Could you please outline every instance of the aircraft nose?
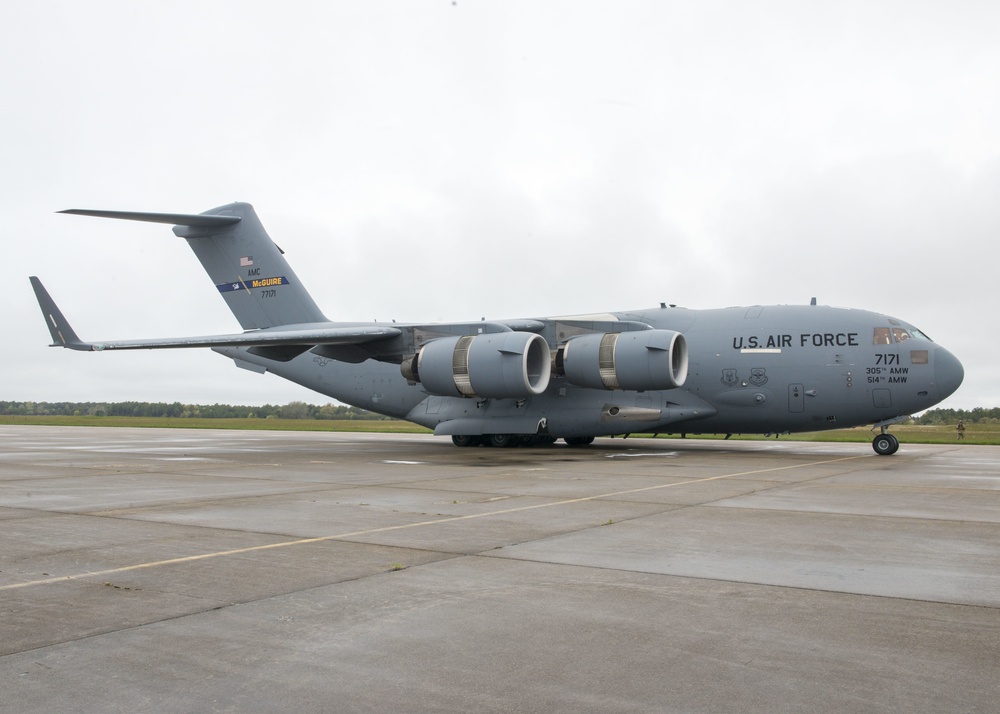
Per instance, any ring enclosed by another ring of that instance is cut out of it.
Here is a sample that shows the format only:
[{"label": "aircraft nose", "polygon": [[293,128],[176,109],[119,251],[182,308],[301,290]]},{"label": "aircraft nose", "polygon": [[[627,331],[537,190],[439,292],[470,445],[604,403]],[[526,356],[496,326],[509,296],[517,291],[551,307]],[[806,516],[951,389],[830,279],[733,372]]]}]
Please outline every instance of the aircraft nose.
[{"label": "aircraft nose", "polygon": [[940,392],[940,398],[943,399],[955,392],[961,384],[964,378],[964,368],[958,359],[947,350],[943,348],[937,348],[935,355],[934,370],[936,383]]}]

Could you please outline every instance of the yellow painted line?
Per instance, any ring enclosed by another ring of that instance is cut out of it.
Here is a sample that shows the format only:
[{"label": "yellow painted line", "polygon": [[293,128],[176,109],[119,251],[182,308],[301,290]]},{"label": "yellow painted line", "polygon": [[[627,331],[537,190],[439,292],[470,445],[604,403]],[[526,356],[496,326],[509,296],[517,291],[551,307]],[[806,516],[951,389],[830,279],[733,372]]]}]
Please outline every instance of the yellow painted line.
[{"label": "yellow painted line", "polygon": [[739,472],[619,491],[546,503],[521,506],[479,513],[404,524],[317,537],[299,539],[175,558],[65,576],[58,576],[0,586],[0,591],[13,590],[37,586],[101,577],[164,566],[194,562],[214,558],[357,537],[434,525],[438,525],[568,505],[634,494],[743,476],[748,476],[816,466],[870,457],[866,456],[845,457],[809,463]]}]

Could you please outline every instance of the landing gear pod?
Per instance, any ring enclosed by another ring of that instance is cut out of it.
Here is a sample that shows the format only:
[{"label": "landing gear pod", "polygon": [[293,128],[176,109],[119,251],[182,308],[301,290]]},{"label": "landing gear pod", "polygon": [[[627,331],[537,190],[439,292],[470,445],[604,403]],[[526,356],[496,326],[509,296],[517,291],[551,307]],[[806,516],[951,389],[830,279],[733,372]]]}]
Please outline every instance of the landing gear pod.
[{"label": "landing gear pod", "polygon": [[643,330],[619,333],[589,334],[570,339],[561,349],[561,369],[570,383],[580,386],[599,389],[644,391],[676,388],[685,384],[688,368],[688,350],[683,333],[667,330]]},{"label": "landing gear pod", "polygon": [[448,396],[495,398],[526,398],[543,393],[548,385],[551,373],[551,357],[546,340],[538,334],[523,332],[505,332],[437,339],[425,344],[412,359],[403,363],[401,371],[408,380],[421,383],[428,392],[435,395]]}]

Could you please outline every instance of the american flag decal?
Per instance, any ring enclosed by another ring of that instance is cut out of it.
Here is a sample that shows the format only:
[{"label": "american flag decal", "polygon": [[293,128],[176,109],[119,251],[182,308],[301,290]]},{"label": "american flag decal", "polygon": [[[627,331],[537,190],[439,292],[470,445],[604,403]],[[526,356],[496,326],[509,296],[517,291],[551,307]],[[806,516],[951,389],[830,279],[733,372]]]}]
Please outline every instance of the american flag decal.
[{"label": "american flag decal", "polygon": [[253,266],[253,260],[252,256],[245,256],[240,258],[240,266],[244,267]]}]

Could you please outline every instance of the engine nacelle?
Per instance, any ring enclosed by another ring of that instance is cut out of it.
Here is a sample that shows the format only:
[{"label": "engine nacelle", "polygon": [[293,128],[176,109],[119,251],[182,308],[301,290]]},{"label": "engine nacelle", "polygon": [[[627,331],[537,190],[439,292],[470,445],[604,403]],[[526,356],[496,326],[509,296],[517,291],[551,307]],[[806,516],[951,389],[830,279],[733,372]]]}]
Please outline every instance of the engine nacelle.
[{"label": "engine nacelle", "polygon": [[644,391],[676,388],[685,384],[688,368],[688,351],[684,335],[675,331],[654,329],[619,333],[589,334],[571,338],[561,349],[561,371],[571,384],[596,389]]},{"label": "engine nacelle", "polygon": [[543,393],[548,385],[551,373],[551,357],[547,341],[538,334],[517,331],[435,339],[425,344],[412,359],[403,363],[401,370],[406,379],[421,383],[430,394],[445,396],[496,398],[525,398]]}]

